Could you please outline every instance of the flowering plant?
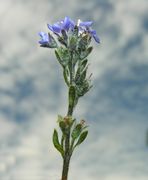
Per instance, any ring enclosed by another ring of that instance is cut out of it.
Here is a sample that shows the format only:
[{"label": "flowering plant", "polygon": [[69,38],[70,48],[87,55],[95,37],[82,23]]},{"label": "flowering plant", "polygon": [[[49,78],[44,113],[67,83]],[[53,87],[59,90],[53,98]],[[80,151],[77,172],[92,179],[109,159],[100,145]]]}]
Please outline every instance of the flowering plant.
[{"label": "flowering plant", "polygon": [[73,112],[78,102],[79,98],[85,95],[92,87],[91,82],[91,73],[89,76],[87,75],[88,65],[88,61],[87,56],[91,53],[93,48],[90,44],[92,38],[98,43],[100,43],[100,40],[95,30],[92,29],[92,21],[84,21],[78,20],[76,23],[68,17],[66,17],[62,20],[52,25],[49,24],[47,25],[50,32],[47,33],[43,32],[39,32],[40,39],[39,43],[41,47],[50,48],[54,48],[56,57],[58,61],[62,67],[63,71],[63,76],[66,84],[68,88],[68,111],[65,117],[58,115],[58,121],[59,127],[62,133],[62,137],[59,139],[58,133],[56,129],[54,129],[53,136],[53,143],[55,147],[60,153],[62,157],[63,161],[63,165],[62,176],[61,180],[67,180],[68,176],[69,165],[71,157],[75,148],[83,142],[86,138],[88,133],[87,126],[84,120],[80,120],[78,123],[73,116]]}]

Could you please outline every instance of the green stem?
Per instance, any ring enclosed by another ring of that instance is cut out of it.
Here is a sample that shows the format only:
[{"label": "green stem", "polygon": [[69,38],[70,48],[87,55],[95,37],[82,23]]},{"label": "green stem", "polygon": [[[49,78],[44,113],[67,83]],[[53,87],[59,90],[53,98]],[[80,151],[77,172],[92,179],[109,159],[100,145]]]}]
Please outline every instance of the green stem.
[{"label": "green stem", "polygon": [[[70,126],[67,131],[67,133],[65,137],[65,151],[63,159],[63,165],[62,176],[61,180],[68,180],[68,174],[70,161],[72,153],[71,149],[70,148],[70,137],[71,133],[70,130]],[[71,58],[69,66],[70,76],[70,86],[73,85],[74,78],[74,74],[73,59],[73,55],[71,51],[70,55],[70,57],[71,55],[70,60]],[[69,101],[67,116],[72,116],[73,112],[74,106],[73,107]],[[70,97],[69,98],[70,100]]]},{"label": "green stem", "polygon": [[70,145],[70,128],[66,136],[65,143],[65,153],[63,159],[63,166],[62,175],[62,179],[60,180],[67,180],[68,178],[69,165],[71,156],[70,147],[69,149]]},{"label": "green stem", "polygon": [[[73,85],[74,83],[74,72],[73,59],[73,53],[71,50],[70,55],[69,69],[70,73],[70,81],[69,85],[71,85],[69,87]],[[72,116],[73,112],[74,106],[73,107],[69,101],[67,116]],[[70,100],[70,97],[69,98]]]},{"label": "green stem", "polygon": [[[70,136],[71,132],[70,131],[70,126],[67,131],[67,133],[65,137],[65,153],[63,159],[63,166],[62,175],[62,179],[60,180],[66,180],[68,179],[68,175],[70,160],[71,156],[70,141]],[[73,112],[73,106],[72,108],[69,104],[67,116],[72,116]]]},{"label": "green stem", "polygon": [[69,166],[71,156],[67,156],[69,155],[65,156],[65,158],[63,160],[63,165],[62,178],[61,180],[68,180],[68,176]]}]

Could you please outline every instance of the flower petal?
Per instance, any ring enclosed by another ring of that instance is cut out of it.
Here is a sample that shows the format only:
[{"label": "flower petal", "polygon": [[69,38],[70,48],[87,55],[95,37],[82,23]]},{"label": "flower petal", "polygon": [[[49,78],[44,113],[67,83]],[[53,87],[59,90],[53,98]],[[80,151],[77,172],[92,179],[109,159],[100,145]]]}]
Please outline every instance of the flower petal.
[{"label": "flower petal", "polygon": [[52,25],[48,24],[47,23],[47,28],[48,26],[49,30],[53,31]]},{"label": "flower petal", "polygon": [[97,43],[100,43],[100,40],[95,30],[91,30],[90,32],[92,36]]},{"label": "flower petal", "polygon": [[91,26],[93,22],[91,21],[83,21],[85,22],[80,22],[79,25],[80,26],[90,27]]},{"label": "flower petal", "polygon": [[75,24],[70,18],[66,16],[64,20],[60,23],[62,23],[62,29],[63,29],[67,31],[69,31],[70,28],[73,29],[75,25]]},{"label": "flower petal", "polygon": [[65,17],[62,27],[63,29],[68,31],[70,26],[70,18],[69,17]]},{"label": "flower petal", "polygon": [[47,25],[49,29],[50,30],[55,33],[60,33],[61,32],[61,28],[59,24],[57,23],[56,23],[53,25],[47,24]]},{"label": "flower petal", "polygon": [[53,28],[53,32],[58,33],[62,32],[61,31],[61,28],[59,24],[55,23],[52,27]]}]

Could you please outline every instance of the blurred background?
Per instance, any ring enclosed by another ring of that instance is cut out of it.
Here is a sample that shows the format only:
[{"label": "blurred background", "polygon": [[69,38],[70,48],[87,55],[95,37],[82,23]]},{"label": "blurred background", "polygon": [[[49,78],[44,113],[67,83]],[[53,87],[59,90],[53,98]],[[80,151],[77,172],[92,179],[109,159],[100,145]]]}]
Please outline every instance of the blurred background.
[{"label": "blurred background", "polygon": [[93,41],[94,50],[89,57],[90,65],[89,71],[93,73],[93,87],[90,92],[81,99],[75,111],[74,116],[80,119],[84,118],[89,125],[89,135],[87,139],[75,152],[72,159],[69,176],[69,180],[148,180],[148,148],[146,145],[146,134],[148,127],[148,0],[120,0],[116,1],[112,0],[65,0],[61,1],[37,0],[4,0],[0,2],[0,66],[0,180],[59,180],[61,175],[62,160],[59,154],[53,147],[51,140],[54,126],[56,127],[57,114],[65,115],[67,110],[67,89],[63,80],[61,68],[54,56],[54,51],[44,48],[40,48],[38,42],[38,31],[48,31],[46,24],[51,24],[68,16],[75,20],[80,19],[84,21],[90,20],[94,21],[94,26],[101,40],[100,46]]}]

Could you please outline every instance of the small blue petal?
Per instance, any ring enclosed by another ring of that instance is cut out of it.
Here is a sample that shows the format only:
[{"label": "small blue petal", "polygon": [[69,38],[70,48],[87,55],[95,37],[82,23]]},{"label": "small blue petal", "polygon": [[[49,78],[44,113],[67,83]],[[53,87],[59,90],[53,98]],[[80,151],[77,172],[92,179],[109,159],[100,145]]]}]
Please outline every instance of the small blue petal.
[{"label": "small blue petal", "polygon": [[49,30],[53,31],[53,29],[51,25],[49,24],[47,24],[47,25],[49,29]]},{"label": "small blue petal", "polygon": [[91,21],[87,21],[83,22],[80,22],[79,26],[91,27],[89,26],[91,26],[93,22]]},{"label": "small blue petal", "polygon": [[52,25],[48,24],[47,25],[49,29],[50,30],[55,33],[59,33],[57,34],[61,33],[62,28],[63,29],[68,32],[70,28],[72,30],[74,28],[75,24],[70,18],[66,16],[67,17],[63,18],[65,19]]},{"label": "small blue petal", "polygon": [[48,43],[49,42],[41,41],[43,40],[39,41],[38,40],[39,44],[44,45]]},{"label": "small blue petal", "polygon": [[41,38],[47,33],[41,32],[38,33]]},{"label": "small blue petal", "polygon": [[38,33],[41,38],[42,39],[38,42],[41,44],[45,44],[49,43],[49,37],[47,33],[44,32],[40,32]]},{"label": "small blue petal", "polygon": [[100,43],[100,40],[98,36],[96,35],[93,36],[93,37],[97,43]]},{"label": "small blue petal", "polygon": [[65,17],[62,27],[63,29],[68,31],[71,23],[70,20],[70,18],[69,17]]},{"label": "small blue petal", "polygon": [[96,31],[95,30],[91,30],[90,33],[94,39],[97,43],[100,43],[100,40],[98,36],[97,35]]},{"label": "small blue petal", "polygon": [[61,31],[61,29],[60,24],[59,26],[56,22],[52,27],[53,28],[53,32],[58,33],[62,32]]},{"label": "small blue petal", "polygon": [[69,17],[65,17],[64,21],[61,22],[62,26],[62,30],[63,29],[67,31],[69,31],[69,29],[73,29],[75,25],[75,24]]},{"label": "small blue petal", "polygon": [[49,24],[47,24],[48,28],[53,32],[56,33],[60,33],[61,32],[61,28],[59,24],[55,23],[53,26]]}]

